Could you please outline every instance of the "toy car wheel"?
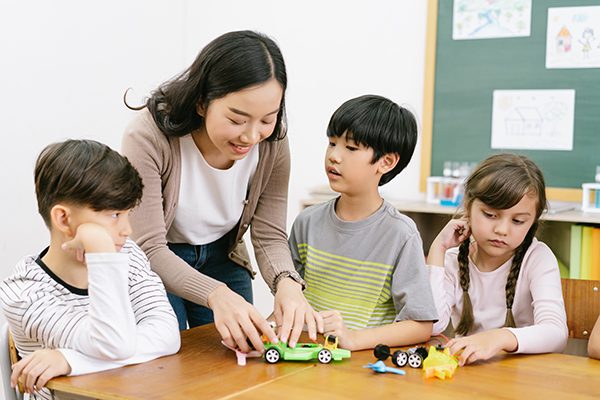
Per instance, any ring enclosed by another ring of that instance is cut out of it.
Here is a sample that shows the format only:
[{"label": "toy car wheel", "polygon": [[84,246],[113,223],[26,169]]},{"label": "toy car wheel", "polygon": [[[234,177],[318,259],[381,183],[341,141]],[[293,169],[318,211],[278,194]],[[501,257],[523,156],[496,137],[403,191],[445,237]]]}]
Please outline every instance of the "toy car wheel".
[{"label": "toy car wheel", "polygon": [[265,360],[269,363],[273,364],[278,362],[280,360],[281,356],[278,350],[274,348],[269,348],[265,353]]},{"label": "toy car wheel", "polygon": [[389,346],[383,344],[379,344],[374,348],[373,352],[374,356],[379,360],[386,360],[387,358],[390,354],[390,350]]},{"label": "toy car wheel", "polygon": [[420,368],[422,365],[423,359],[419,354],[413,353],[408,356],[408,363],[410,367],[415,368]]},{"label": "toy car wheel", "polygon": [[332,360],[332,355],[330,351],[326,349],[323,349],[319,351],[318,356],[318,361],[325,364],[330,363]]},{"label": "toy car wheel", "polygon": [[403,351],[399,350],[395,352],[394,352],[392,357],[392,361],[395,365],[399,367],[403,367],[407,364],[408,360],[408,354]]}]

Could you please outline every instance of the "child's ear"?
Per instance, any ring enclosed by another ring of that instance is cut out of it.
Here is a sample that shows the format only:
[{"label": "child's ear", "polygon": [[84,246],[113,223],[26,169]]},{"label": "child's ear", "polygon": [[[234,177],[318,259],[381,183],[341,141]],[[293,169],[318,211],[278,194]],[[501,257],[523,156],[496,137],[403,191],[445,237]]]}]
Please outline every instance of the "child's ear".
[{"label": "child's ear", "polygon": [[199,116],[204,117],[205,117],[205,114],[206,110],[204,105],[200,103],[199,102],[196,106],[196,111]]},{"label": "child's ear", "polygon": [[379,160],[379,166],[380,164],[379,170],[382,175],[392,170],[396,166],[399,161],[400,158],[398,154],[394,153],[390,153],[383,155]]},{"label": "child's ear", "polygon": [[70,207],[60,204],[55,204],[50,211],[50,215],[52,227],[57,230],[68,236],[73,236],[74,232],[71,226],[70,220],[71,212]]}]

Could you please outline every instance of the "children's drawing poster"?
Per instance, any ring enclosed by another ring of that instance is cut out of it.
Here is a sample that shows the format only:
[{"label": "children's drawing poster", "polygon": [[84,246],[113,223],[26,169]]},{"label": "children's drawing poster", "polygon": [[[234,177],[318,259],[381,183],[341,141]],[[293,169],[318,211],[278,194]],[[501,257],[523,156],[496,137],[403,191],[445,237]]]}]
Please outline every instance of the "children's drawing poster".
[{"label": "children's drawing poster", "polygon": [[453,40],[502,38],[530,36],[531,20],[531,0],[455,0],[453,12]]},{"label": "children's drawing poster", "polygon": [[491,147],[495,149],[573,150],[573,137],[575,90],[494,90],[493,95],[492,134]]},{"label": "children's drawing poster", "polygon": [[546,48],[546,68],[600,68],[600,6],[589,6],[587,7],[571,7],[549,8],[548,13]]}]

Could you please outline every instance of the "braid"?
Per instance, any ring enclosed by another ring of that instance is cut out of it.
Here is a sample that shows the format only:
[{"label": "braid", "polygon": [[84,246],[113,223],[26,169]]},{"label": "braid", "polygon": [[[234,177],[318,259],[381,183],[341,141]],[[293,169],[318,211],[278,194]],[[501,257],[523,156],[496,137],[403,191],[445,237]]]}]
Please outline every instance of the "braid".
[{"label": "braid", "polygon": [[510,271],[508,275],[505,289],[506,297],[506,302],[507,312],[504,327],[516,327],[512,310],[514,299],[516,286],[523,259],[533,240],[537,227],[537,221],[531,227],[524,240],[515,252]]},{"label": "braid", "polygon": [[470,243],[470,238],[468,238],[462,242],[459,248],[458,259],[460,284],[463,291],[463,306],[460,320],[455,330],[456,333],[460,335],[466,335],[472,327],[474,321],[472,304],[468,292],[470,281],[468,256]]}]

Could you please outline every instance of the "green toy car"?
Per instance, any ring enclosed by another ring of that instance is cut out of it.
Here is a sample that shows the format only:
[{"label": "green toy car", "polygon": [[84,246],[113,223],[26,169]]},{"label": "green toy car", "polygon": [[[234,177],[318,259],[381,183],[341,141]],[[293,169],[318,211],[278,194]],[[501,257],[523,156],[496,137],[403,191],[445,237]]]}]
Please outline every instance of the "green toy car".
[{"label": "green toy car", "polygon": [[338,361],[351,356],[351,351],[344,349],[338,349],[337,346],[338,341],[336,336],[326,336],[324,345],[313,343],[299,343],[294,347],[288,347],[287,343],[281,342],[274,344],[269,342],[265,343],[265,350],[264,357],[267,362],[273,364],[283,360],[304,361],[316,359],[321,363],[327,364],[333,360]]}]

